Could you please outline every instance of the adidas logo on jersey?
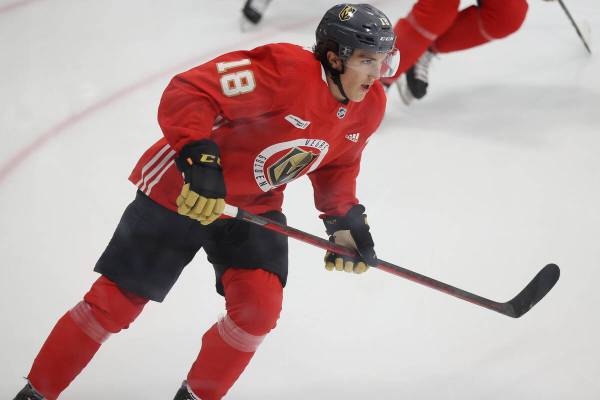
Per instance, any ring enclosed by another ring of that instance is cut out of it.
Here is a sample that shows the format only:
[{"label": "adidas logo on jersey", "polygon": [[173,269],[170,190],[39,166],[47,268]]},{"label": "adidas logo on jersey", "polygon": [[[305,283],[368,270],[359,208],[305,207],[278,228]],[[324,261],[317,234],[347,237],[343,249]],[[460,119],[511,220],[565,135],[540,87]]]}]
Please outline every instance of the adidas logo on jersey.
[{"label": "adidas logo on jersey", "polygon": [[306,121],[296,116],[290,114],[285,117],[286,118],[284,119],[297,128],[301,129],[305,129],[310,125],[310,121]]},{"label": "adidas logo on jersey", "polygon": [[351,133],[346,135],[345,138],[352,142],[357,143],[359,139],[360,133]]}]

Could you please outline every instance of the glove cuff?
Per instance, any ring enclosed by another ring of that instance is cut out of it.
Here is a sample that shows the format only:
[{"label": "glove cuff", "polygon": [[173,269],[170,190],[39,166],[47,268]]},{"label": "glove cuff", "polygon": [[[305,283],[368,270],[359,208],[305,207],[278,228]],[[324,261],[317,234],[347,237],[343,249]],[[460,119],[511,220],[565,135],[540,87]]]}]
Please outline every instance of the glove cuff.
[{"label": "glove cuff", "polygon": [[210,168],[221,169],[220,151],[217,144],[213,141],[209,139],[203,139],[201,140],[189,143],[183,147],[175,161],[178,169],[182,172],[186,172],[192,165],[199,165]]},{"label": "glove cuff", "polygon": [[363,214],[366,210],[364,206],[360,204],[356,204],[351,207],[347,213],[343,216],[326,216],[323,220],[326,229],[327,235],[333,235],[336,231],[343,230],[350,230],[354,227],[365,224],[365,220],[366,216]]}]

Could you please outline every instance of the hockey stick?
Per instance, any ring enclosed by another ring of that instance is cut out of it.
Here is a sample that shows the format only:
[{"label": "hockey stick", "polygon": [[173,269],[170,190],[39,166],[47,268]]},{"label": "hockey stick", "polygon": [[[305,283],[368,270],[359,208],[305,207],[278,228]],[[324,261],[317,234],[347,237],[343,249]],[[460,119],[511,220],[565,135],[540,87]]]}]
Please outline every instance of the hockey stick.
[{"label": "hockey stick", "polygon": [[591,49],[586,39],[580,30],[579,27],[570,13],[564,3],[563,0],[558,0],[558,2],[569,19],[574,28],[575,28],[576,32],[580,38],[589,54],[593,54],[592,53]]},{"label": "hockey stick", "polygon": [[[559,279],[560,273],[559,267],[554,264],[549,264],[544,267],[521,292],[510,301],[502,303],[491,300],[447,284],[380,259],[377,268],[420,284],[440,291],[455,297],[513,318],[519,318],[527,312],[549,292]],[[226,205],[223,214],[254,224],[315,246],[338,254],[357,257],[355,250],[341,246],[320,237],[302,231],[265,217],[259,216],[233,206]]]}]

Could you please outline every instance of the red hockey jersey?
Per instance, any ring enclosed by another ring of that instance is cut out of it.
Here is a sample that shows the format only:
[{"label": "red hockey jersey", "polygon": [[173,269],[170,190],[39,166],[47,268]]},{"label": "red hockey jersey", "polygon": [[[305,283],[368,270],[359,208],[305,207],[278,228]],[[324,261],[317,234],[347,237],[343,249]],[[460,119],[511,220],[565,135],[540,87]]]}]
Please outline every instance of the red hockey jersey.
[{"label": "red hockey jersey", "polygon": [[174,162],[177,153],[186,144],[208,137],[219,145],[227,193],[226,202],[254,213],[263,213],[270,210],[281,210],[286,183],[307,174],[313,184],[315,204],[318,210],[327,215],[343,215],[353,205],[358,203],[355,193],[355,184],[362,152],[368,139],[380,124],[385,110],[385,94],[380,83],[376,81],[362,102],[343,104],[336,100],[329,90],[324,71],[311,51],[295,45],[281,43],[262,46],[249,51],[237,51],[226,54],[174,77],[163,94],[158,111],[158,120],[164,136],[143,154],[129,178],[143,192],[155,201],[172,210],[177,210],[175,201],[181,190],[183,179]]}]

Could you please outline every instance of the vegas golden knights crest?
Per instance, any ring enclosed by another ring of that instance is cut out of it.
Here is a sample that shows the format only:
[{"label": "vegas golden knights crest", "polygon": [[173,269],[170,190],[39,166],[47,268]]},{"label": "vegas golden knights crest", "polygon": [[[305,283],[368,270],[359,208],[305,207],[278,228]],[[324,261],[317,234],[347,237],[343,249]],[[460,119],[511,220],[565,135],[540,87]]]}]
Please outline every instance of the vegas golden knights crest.
[{"label": "vegas golden knights crest", "polygon": [[267,192],[313,171],[318,167],[328,153],[329,147],[329,143],[324,140],[316,138],[301,138],[273,144],[264,149],[256,156],[252,165],[252,172],[257,185],[263,192]]},{"label": "vegas golden knights crest", "polygon": [[306,151],[298,147],[294,147],[285,155],[268,168],[267,175],[268,173],[269,183],[273,186],[277,186],[285,184],[296,178],[313,160],[317,156],[310,151]]},{"label": "vegas golden knights crest", "polygon": [[352,18],[357,9],[349,5],[346,5],[341,11],[339,15],[340,20],[342,21],[346,21]]}]

